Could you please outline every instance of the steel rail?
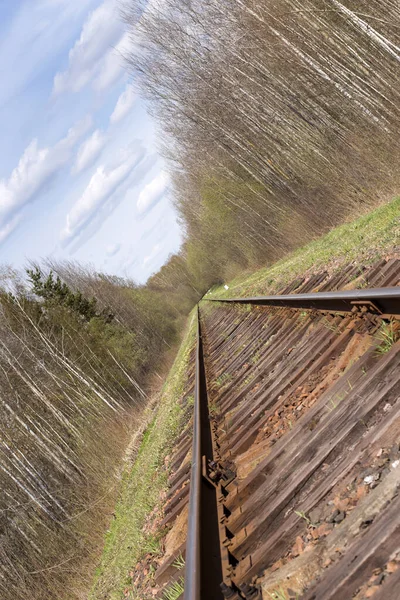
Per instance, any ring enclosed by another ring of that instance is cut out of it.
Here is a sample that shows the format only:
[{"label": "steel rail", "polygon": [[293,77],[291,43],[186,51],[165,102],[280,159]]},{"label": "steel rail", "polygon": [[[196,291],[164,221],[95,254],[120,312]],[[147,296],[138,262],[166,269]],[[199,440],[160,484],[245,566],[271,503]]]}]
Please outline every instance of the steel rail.
[{"label": "steel rail", "polygon": [[195,365],[195,393],[193,433],[192,452],[192,460],[190,482],[189,509],[188,518],[188,529],[186,546],[184,600],[201,600],[200,589],[200,574],[201,570],[200,559],[200,526],[201,474],[201,436],[200,413],[201,393],[199,383],[200,359],[200,342],[199,319],[198,317],[196,354]]},{"label": "steel rail", "polygon": [[331,292],[324,292],[266,296],[238,298],[203,298],[203,301],[246,304],[296,308],[301,309],[311,309],[332,312],[344,313],[361,311],[373,313],[379,315],[383,318],[400,317],[400,287],[390,287],[386,288],[377,288]]},{"label": "steel rail", "polygon": [[214,460],[213,453],[212,436],[209,417],[208,404],[199,313],[198,314],[197,341],[195,376],[195,396],[192,453],[192,463],[190,481],[188,528],[186,547],[184,600],[223,600],[223,595],[221,590],[222,574],[222,563],[219,530],[216,488],[208,479],[204,471],[207,463]]},{"label": "steel rail", "polygon": [[[242,584],[237,589],[230,573],[231,558],[224,542],[224,532],[228,531],[224,525],[223,507],[224,501],[221,492],[224,488],[220,482],[211,478],[210,465],[221,464],[215,434],[210,423],[199,308],[198,306],[197,321],[197,343],[195,367],[195,392],[192,455],[189,501],[188,530],[186,545],[186,556],[184,600],[213,600],[255,598],[262,598],[258,586]],[[203,299],[213,302],[218,302],[317,310],[322,312],[345,313],[355,313],[355,317],[365,314],[376,323],[376,317],[389,319],[400,316],[400,287],[391,287],[344,291],[243,298],[221,298]]]}]

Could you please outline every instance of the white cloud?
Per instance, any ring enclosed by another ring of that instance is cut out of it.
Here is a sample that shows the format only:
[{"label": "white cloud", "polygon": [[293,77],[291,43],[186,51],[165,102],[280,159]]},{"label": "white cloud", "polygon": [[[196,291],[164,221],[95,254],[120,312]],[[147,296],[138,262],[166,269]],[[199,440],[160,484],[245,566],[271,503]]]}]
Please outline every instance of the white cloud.
[{"label": "white cloud", "polygon": [[156,205],[167,191],[169,186],[169,178],[166,172],[162,171],[148,184],[144,187],[139,196],[137,203],[137,209],[140,215],[143,215]]},{"label": "white cloud", "polygon": [[100,92],[110,87],[125,73],[124,66],[124,59],[128,53],[130,45],[130,33],[125,33],[121,38],[117,44],[106,53],[101,63],[101,66],[94,75],[93,86],[95,90]]},{"label": "white cloud", "polygon": [[120,250],[121,248],[121,244],[112,244],[106,247],[106,253],[108,257],[112,257],[116,255]]},{"label": "white cloud", "polygon": [[114,124],[120,121],[126,117],[132,108],[136,100],[137,96],[134,90],[132,85],[128,85],[123,93],[119,97],[113,112],[110,118],[110,123]]},{"label": "white cloud", "polygon": [[98,167],[82,195],[72,207],[66,218],[66,224],[60,235],[63,245],[68,245],[85,229],[98,214],[112,199],[115,193],[127,178],[135,167],[140,164],[145,155],[145,151],[141,148],[134,153],[130,149],[122,153],[117,163],[112,166],[108,166],[102,165]]},{"label": "white cloud", "polygon": [[161,250],[162,249],[162,245],[158,243],[152,248],[152,249],[149,255],[145,256],[143,260],[143,266],[147,265],[147,264],[152,262],[157,256]]},{"label": "white cloud", "polygon": [[71,159],[74,146],[92,125],[91,119],[86,118],[68,131],[67,135],[51,148],[39,148],[37,139],[33,140],[25,150],[18,163],[8,179],[0,181],[0,242],[4,240],[15,228],[18,223],[15,221],[17,213],[26,205],[35,199],[40,192],[50,181]]},{"label": "white cloud", "polygon": [[98,156],[99,156],[107,141],[107,135],[102,131],[97,129],[82,143],[78,151],[74,166],[72,172],[75,173],[80,173],[81,171],[86,169],[93,164]]},{"label": "white cloud", "polygon": [[13,218],[0,229],[0,244],[8,238],[10,234],[14,231],[20,222],[21,220],[21,215],[17,215]]},{"label": "white cloud", "polygon": [[105,0],[102,4],[89,14],[83,26],[80,37],[70,51],[68,66],[65,71],[57,73],[54,78],[53,93],[57,95],[65,92],[77,92],[87,85],[95,77],[99,76],[110,47],[121,42],[121,38],[123,30],[122,23],[119,16],[116,0]]},{"label": "white cloud", "polygon": [[26,90],[26,86],[36,77],[38,77],[52,65],[55,57],[62,51],[69,42],[72,33],[80,30],[83,16],[99,0],[35,0],[28,2],[0,2],[1,6],[9,5],[13,10],[13,17],[8,24],[6,19],[2,24],[2,32],[0,38],[0,68],[3,84],[0,88],[0,106],[7,103],[20,93]]}]

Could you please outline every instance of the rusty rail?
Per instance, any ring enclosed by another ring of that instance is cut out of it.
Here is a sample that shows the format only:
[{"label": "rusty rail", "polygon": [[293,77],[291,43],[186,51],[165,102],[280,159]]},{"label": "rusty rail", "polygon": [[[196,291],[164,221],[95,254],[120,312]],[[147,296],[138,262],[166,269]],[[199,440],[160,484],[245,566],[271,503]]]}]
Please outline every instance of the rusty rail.
[{"label": "rusty rail", "polygon": [[369,312],[385,318],[400,317],[400,287],[389,287],[387,288],[377,288],[332,292],[290,294],[278,296],[274,295],[269,296],[238,298],[204,298],[204,300],[215,302],[249,304],[261,306],[268,306],[287,307],[340,313],[357,312]]},{"label": "rusty rail", "polygon": [[[239,562],[229,550],[232,535],[226,526],[227,518],[229,528],[230,504],[223,498],[229,494],[229,485],[236,476],[222,460],[219,451],[217,426],[213,427],[213,417],[209,414],[206,376],[204,362],[199,308],[198,310],[198,323],[195,380],[195,399],[189,505],[188,532],[186,547],[185,587],[184,600],[260,599],[261,593],[257,585],[237,582],[240,569],[236,570],[237,588],[232,574]],[[400,317],[400,287],[392,287],[334,292],[257,297],[249,298],[209,299],[209,301],[304,309],[309,309],[319,312],[328,312],[345,314],[354,313],[356,317],[365,315],[377,322],[381,319],[391,319]],[[253,568],[246,564],[247,571]]]},{"label": "rusty rail", "polygon": [[192,462],[190,484],[188,531],[186,551],[185,588],[184,600],[223,599],[220,585],[222,581],[222,563],[219,533],[217,498],[218,486],[209,478],[207,473],[208,465],[212,464],[215,458],[209,416],[200,322],[198,315],[194,417],[192,453]]}]

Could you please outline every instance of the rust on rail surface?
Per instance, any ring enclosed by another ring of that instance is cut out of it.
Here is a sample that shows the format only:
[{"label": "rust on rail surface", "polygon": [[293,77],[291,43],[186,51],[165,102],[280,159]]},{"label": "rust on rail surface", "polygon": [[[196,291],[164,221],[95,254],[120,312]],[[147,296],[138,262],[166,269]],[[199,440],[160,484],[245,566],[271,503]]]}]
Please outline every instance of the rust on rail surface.
[{"label": "rust on rail surface", "polygon": [[398,287],[388,287],[386,288],[361,289],[331,292],[303,293],[241,298],[226,298],[204,299],[210,302],[216,302],[262,306],[272,306],[286,308],[298,308],[339,313],[368,313],[389,319],[400,317],[400,291]]},{"label": "rust on rail surface", "polygon": [[216,475],[218,471],[217,466],[218,454],[214,437],[211,430],[204,366],[200,322],[198,318],[195,382],[192,458],[186,560],[185,593],[185,598],[192,600],[200,600],[204,598],[216,599],[221,596],[220,585],[222,581],[222,556],[226,549],[220,547],[219,530],[218,495],[221,495],[223,488]]}]

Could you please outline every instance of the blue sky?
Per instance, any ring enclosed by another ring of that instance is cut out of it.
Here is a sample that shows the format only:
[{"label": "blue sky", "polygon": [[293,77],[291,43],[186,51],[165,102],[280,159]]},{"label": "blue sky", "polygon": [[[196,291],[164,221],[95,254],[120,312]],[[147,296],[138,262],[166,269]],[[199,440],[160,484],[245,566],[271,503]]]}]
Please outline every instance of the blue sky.
[{"label": "blue sky", "polygon": [[158,154],[156,133],[141,99],[137,97],[125,68],[123,57],[131,43],[118,13],[118,0],[0,0],[0,68],[2,84],[0,88],[0,239],[1,262],[22,268],[28,260],[49,257],[91,263],[99,270],[130,277],[141,283],[162,265],[170,254],[178,250],[181,238],[164,163]]}]

